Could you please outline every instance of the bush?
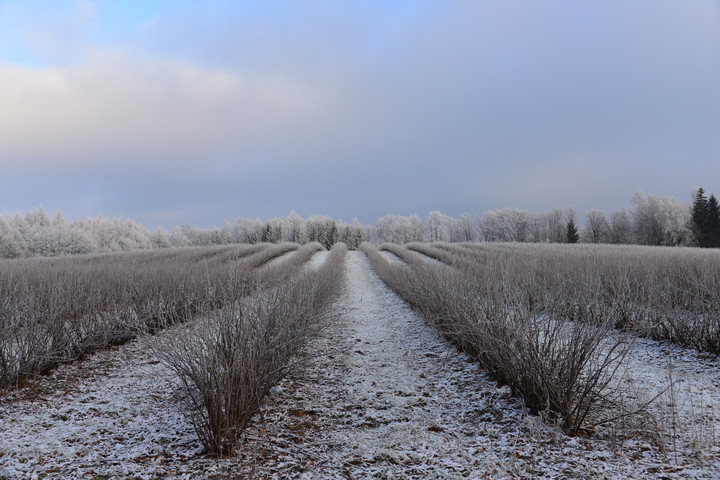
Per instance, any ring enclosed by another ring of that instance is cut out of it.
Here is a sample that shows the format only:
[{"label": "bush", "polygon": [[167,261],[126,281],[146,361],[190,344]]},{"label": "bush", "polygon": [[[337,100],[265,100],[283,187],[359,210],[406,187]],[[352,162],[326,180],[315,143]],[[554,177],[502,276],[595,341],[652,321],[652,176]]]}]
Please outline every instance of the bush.
[{"label": "bush", "polygon": [[323,265],[316,271],[304,271],[299,268],[319,248],[311,245],[304,246],[297,259],[291,259],[273,267],[272,274],[259,277],[255,293],[245,298],[227,300],[225,307],[212,312],[181,329],[168,332],[152,345],[158,357],[172,369],[180,380],[188,414],[202,443],[210,453],[220,456],[230,455],[234,452],[238,435],[248,424],[259,408],[263,398],[287,371],[290,359],[319,325],[318,318],[340,287],[346,248],[344,244],[336,244]]},{"label": "bush", "polygon": [[[0,261],[0,388],[16,386],[27,376],[45,373],[60,363],[71,361],[99,348],[124,342],[143,332],[151,332],[190,318],[199,312],[219,308],[227,298],[240,298],[255,289],[260,277],[276,275],[270,267],[258,267],[277,256],[298,249],[298,245],[282,245],[201,247],[171,249],[143,252]],[[305,255],[317,249],[317,245],[304,246]]]},{"label": "bush", "polygon": [[382,246],[405,260],[405,264],[391,263],[370,244],[364,244],[363,249],[369,256],[373,267],[384,281],[461,349],[479,360],[499,383],[510,387],[534,413],[544,413],[556,419],[567,432],[579,432],[603,402],[607,393],[606,388],[630,346],[623,337],[611,336],[614,318],[596,304],[576,312],[573,318],[557,316],[558,305],[565,305],[565,293],[535,283],[541,275],[547,276],[553,273],[543,259],[514,255],[484,256],[481,262],[458,263],[458,268],[445,268],[402,252],[402,247]]}]

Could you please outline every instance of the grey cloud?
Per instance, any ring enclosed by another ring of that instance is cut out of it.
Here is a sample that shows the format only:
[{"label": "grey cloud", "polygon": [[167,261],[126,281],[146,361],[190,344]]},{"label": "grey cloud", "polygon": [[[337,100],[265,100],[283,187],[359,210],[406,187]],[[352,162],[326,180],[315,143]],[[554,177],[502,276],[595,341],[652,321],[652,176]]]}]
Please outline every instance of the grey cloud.
[{"label": "grey cloud", "polygon": [[[295,210],[302,215],[325,213],[349,220],[356,215],[369,222],[386,213],[421,214],[437,209],[453,215],[512,206],[540,211],[573,203],[580,210],[622,208],[637,189],[684,198],[688,189],[719,175],[716,155],[720,148],[720,58],[717,45],[720,26],[717,9],[709,1],[661,2],[419,2],[400,11],[330,2],[283,3],[284,15],[253,11],[241,16],[197,7],[190,21],[184,12],[149,23],[137,47],[146,49],[143,58],[105,53],[80,66],[32,70],[0,65],[0,104],[0,161],[5,168],[21,160],[34,169],[65,166],[78,178],[88,175],[84,169],[118,171],[123,185],[106,189],[101,204],[145,222],[167,225],[182,217],[203,227],[240,216],[268,218]],[[47,184],[64,210],[74,196],[70,186]],[[76,180],[63,176],[66,185],[80,185]]]}]

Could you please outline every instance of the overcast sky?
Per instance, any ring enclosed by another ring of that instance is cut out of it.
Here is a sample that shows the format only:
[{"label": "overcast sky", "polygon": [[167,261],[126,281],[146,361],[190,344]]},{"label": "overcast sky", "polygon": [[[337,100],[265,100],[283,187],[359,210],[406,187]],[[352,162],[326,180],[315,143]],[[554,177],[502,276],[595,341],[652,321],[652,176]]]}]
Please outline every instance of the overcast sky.
[{"label": "overcast sky", "polygon": [[426,215],[431,209],[454,215],[511,207],[540,211],[572,205],[578,210],[628,208],[635,190],[689,200],[692,187],[702,186],[720,195],[720,3],[708,0],[610,0],[378,1],[0,0],[0,213],[25,212],[41,204],[52,214],[58,208],[70,219],[98,215],[130,217],[152,228],[190,223],[204,228],[241,217],[268,219],[295,211],[304,217],[317,213],[370,223],[387,213]]}]

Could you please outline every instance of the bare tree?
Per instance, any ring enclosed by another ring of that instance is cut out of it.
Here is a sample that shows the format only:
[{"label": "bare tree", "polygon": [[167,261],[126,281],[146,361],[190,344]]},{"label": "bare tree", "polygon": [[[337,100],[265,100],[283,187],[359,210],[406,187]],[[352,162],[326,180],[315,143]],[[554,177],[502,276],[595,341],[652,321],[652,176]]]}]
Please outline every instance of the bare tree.
[{"label": "bare tree", "polygon": [[610,235],[610,227],[604,213],[598,210],[592,210],[586,214],[586,227],[583,233],[584,240],[591,243],[609,243]]},{"label": "bare tree", "polygon": [[563,243],[565,240],[566,226],[562,209],[555,207],[546,214],[548,227],[548,238],[551,243]]},{"label": "bare tree", "polygon": [[408,217],[397,215],[386,215],[377,220],[375,227],[375,240],[379,242],[390,242],[400,244],[416,241],[423,241],[423,221],[416,215],[414,214]]},{"label": "bare tree", "polygon": [[453,220],[452,218],[436,210],[429,213],[426,220],[430,241],[450,241],[450,226]]},{"label": "bare tree", "polygon": [[638,243],[646,245],[690,245],[692,235],[689,228],[691,212],[690,203],[682,202],[674,198],[664,198],[652,195],[646,195],[638,190],[633,199],[634,210],[632,215],[634,235]]}]

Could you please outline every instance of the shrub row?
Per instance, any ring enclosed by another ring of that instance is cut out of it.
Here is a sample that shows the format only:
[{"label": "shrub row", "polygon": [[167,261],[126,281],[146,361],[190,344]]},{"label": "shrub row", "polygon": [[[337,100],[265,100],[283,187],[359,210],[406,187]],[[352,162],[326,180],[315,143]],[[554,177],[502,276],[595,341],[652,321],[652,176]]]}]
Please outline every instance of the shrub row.
[{"label": "shrub row", "polygon": [[720,276],[720,252],[706,249],[628,246],[588,245],[568,245],[468,244],[457,246],[439,243],[434,249],[443,249],[454,256],[454,264],[460,268],[474,268],[496,257],[518,258],[539,265],[533,273],[533,291],[540,289],[562,292],[561,296],[553,298],[553,309],[570,318],[580,315],[589,303],[598,304],[615,319],[615,327],[633,332],[638,335],[674,343],[701,351],[720,355]]},{"label": "shrub row", "polygon": [[[178,328],[167,331],[152,344],[156,355],[174,371],[180,380],[188,414],[200,439],[209,452],[219,456],[230,455],[234,452],[239,434],[258,410],[262,399],[286,372],[290,365],[290,360],[304,342],[321,325],[317,320],[342,285],[343,263],[346,248],[345,244],[336,244],[319,269],[298,269],[288,263],[278,265],[273,275],[267,275],[259,279],[254,293],[243,298],[228,298],[225,306]],[[308,256],[316,251],[304,248]],[[277,275],[279,269],[283,269],[285,274]]]},{"label": "shrub row", "polygon": [[[391,262],[370,244],[364,244],[363,249],[368,255],[375,270],[386,283],[465,352],[478,359],[499,383],[510,387],[515,395],[521,396],[532,412],[545,414],[557,420],[566,431],[577,434],[598,418],[608,394],[607,388],[630,346],[623,336],[611,335],[616,320],[600,304],[587,303],[570,318],[562,313],[567,293],[559,281],[550,288],[534,283],[548,265],[544,258],[513,255],[487,255],[482,262],[457,262],[457,268],[445,268],[397,245],[385,244],[380,247],[401,257],[406,263]],[[593,285],[574,287],[573,294],[583,294],[586,299]]]},{"label": "shrub row", "polygon": [[95,349],[127,341],[142,331],[152,331],[186,319],[199,312],[221,307],[227,298],[237,299],[248,294],[268,278],[282,278],[282,272],[289,272],[320,248],[319,244],[308,244],[281,271],[268,262],[299,247],[293,244],[267,245],[196,247],[143,252],[0,261],[0,388],[15,386],[28,376],[45,373],[58,364],[76,359]]}]

